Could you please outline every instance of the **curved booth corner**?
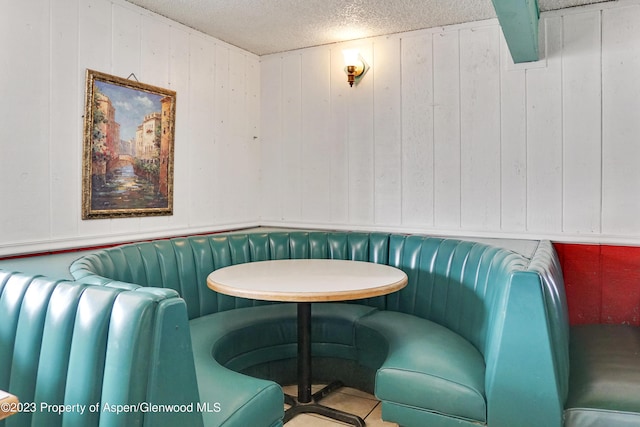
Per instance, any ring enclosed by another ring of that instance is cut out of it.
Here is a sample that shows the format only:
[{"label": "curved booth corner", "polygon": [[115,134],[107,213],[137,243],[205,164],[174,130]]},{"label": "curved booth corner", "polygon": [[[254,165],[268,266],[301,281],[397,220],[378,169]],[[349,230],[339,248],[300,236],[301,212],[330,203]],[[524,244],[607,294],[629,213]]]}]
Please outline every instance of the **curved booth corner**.
[{"label": "curved booth corner", "polygon": [[[383,404],[383,419],[408,427],[461,425],[520,426],[561,426],[568,376],[566,337],[548,326],[548,314],[559,310],[558,321],[565,319],[566,304],[551,242],[540,241],[530,257],[483,243],[424,236],[381,233],[277,231],[267,232],[218,234],[144,242],[105,249],[75,261],[70,270],[78,281],[100,285],[122,282],[142,287],[170,288],[186,301],[200,399],[225,402],[225,420],[205,419],[205,425],[272,425],[272,421],[253,424],[252,417],[259,412],[282,417],[282,394],[277,385],[292,381],[296,348],[295,310],[292,304],[271,303],[219,294],[206,287],[206,276],[216,269],[239,263],[288,258],[329,258],[384,263],[401,269],[409,276],[406,288],[388,295],[345,303],[320,303],[313,306],[312,349],[316,381],[340,372],[347,383],[373,390]],[[539,408],[532,417],[531,402]]]}]

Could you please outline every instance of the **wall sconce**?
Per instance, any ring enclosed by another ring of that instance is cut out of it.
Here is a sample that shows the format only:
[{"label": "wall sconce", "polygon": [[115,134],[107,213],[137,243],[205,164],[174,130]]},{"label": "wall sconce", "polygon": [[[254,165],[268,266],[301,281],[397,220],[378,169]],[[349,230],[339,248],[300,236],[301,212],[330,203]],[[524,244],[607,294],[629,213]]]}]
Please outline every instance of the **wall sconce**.
[{"label": "wall sconce", "polygon": [[356,86],[365,74],[369,68],[368,64],[364,60],[357,50],[353,49],[346,49],[348,50],[343,50],[343,52],[345,63],[345,72],[348,77],[348,83],[352,88],[355,82]]}]

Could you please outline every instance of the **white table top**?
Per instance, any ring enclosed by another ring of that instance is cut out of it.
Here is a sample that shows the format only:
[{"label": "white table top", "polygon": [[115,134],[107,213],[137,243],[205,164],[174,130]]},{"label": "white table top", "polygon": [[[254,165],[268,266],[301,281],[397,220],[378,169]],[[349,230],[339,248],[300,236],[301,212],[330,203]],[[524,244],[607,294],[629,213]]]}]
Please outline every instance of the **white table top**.
[{"label": "white table top", "polygon": [[407,282],[407,276],[402,270],[386,265],[367,262],[324,259],[288,259],[280,260],[252,262],[234,265],[213,271],[207,278],[208,287],[224,294],[248,298],[275,301],[307,302],[318,301],[338,301],[358,299],[388,294],[403,288]]}]

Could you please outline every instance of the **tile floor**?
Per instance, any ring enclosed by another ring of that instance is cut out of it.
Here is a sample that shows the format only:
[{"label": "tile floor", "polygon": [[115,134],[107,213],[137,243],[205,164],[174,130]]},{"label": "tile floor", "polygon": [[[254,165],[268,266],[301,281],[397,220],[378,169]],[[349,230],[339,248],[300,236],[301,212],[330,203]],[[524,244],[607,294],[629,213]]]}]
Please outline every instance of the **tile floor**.
[{"label": "tile floor", "polygon": [[[319,402],[323,405],[348,412],[359,416],[364,419],[367,427],[398,427],[398,424],[386,422],[381,420],[381,415],[380,402],[373,396],[367,393],[351,388],[343,387]],[[337,427],[344,426],[345,424],[314,414],[302,414],[295,417],[284,426],[289,427]],[[283,387],[284,393],[292,395],[296,395],[297,391],[297,387],[294,385]],[[324,385],[313,385],[312,393],[318,390]],[[287,404],[284,409],[288,408]]]}]

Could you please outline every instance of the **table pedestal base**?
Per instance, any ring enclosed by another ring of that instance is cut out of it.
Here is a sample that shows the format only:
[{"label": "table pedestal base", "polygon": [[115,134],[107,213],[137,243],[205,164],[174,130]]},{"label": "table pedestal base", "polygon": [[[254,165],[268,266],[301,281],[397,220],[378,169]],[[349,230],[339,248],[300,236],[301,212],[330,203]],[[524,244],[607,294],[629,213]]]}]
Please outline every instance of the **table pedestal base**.
[{"label": "table pedestal base", "polygon": [[285,403],[292,407],[286,410],[283,422],[286,423],[296,416],[303,413],[313,413],[358,427],[365,427],[365,423],[363,419],[356,415],[351,414],[332,408],[327,407],[318,403],[317,402],[339,388],[343,387],[343,382],[336,381],[331,383],[312,395],[310,401],[306,403],[301,402],[293,396],[288,395],[284,395]]},{"label": "table pedestal base", "polygon": [[334,381],[316,393],[311,394],[311,383],[312,379],[311,366],[312,357],[311,352],[311,304],[308,302],[299,302],[297,306],[298,348],[297,362],[298,374],[298,395],[297,399],[291,396],[285,395],[285,403],[292,405],[285,413],[283,421],[285,423],[297,415],[304,413],[314,413],[346,423],[350,424],[356,427],[366,427],[364,422],[361,417],[321,405],[317,402],[344,385],[339,381]]}]

